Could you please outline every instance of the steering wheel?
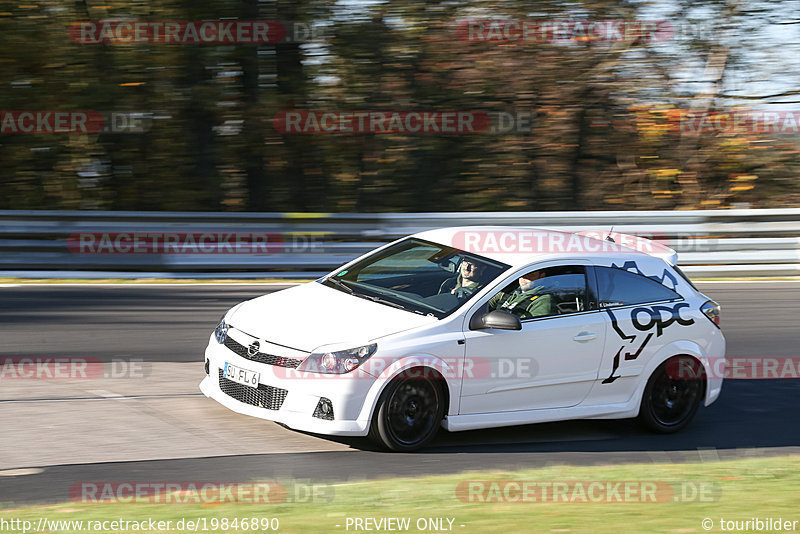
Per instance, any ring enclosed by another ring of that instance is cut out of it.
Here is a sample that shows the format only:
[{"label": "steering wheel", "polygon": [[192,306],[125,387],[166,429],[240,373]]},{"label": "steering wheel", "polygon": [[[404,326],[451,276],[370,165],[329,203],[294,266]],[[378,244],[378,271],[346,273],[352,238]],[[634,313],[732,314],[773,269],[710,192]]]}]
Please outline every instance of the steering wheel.
[{"label": "steering wheel", "polygon": [[454,294],[458,299],[462,299],[466,298],[470,296],[474,293],[474,290],[463,287],[459,287],[455,292]]},{"label": "steering wheel", "polygon": [[440,286],[438,294],[443,294],[450,293],[457,283],[457,277],[450,277],[445,280]]}]

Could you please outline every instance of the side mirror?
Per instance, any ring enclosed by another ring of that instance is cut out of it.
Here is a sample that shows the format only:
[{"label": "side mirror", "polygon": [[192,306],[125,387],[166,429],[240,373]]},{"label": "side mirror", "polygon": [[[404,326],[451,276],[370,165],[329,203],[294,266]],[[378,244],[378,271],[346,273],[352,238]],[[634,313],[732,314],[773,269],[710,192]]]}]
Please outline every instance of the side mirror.
[{"label": "side mirror", "polygon": [[477,313],[470,319],[469,328],[472,330],[477,330],[490,328],[506,330],[521,330],[522,326],[518,317],[510,313],[499,310],[495,310],[487,313]]}]

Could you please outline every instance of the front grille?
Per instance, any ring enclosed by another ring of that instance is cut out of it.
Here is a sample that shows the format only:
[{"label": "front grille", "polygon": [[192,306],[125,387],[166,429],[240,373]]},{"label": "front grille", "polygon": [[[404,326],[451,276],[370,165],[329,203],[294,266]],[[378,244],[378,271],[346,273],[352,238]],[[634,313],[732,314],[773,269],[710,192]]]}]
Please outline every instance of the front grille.
[{"label": "front grille", "polygon": [[301,362],[301,360],[290,358],[259,352],[252,356],[248,354],[248,349],[228,336],[225,341],[224,345],[231,351],[240,356],[251,361],[277,366],[289,368],[297,368]]},{"label": "front grille", "polygon": [[257,388],[243,385],[223,377],[223,370],[220,368],[218,372],[220,389],[227,395],[240,402],[270,410],[279,410],[284,402],[288,391],[280,388],[259,384]]}]

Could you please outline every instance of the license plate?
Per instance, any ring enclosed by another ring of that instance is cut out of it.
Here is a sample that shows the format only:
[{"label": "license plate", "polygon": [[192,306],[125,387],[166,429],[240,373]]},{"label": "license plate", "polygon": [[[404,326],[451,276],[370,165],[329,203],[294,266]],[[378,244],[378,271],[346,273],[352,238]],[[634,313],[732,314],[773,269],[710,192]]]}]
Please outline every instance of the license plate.
[{"label": "license plate", "polygon": [[260,373],[238,367],[226,362],[223,371],[223,377],[241,384],[252,387],[257,388],[259,384]]}]

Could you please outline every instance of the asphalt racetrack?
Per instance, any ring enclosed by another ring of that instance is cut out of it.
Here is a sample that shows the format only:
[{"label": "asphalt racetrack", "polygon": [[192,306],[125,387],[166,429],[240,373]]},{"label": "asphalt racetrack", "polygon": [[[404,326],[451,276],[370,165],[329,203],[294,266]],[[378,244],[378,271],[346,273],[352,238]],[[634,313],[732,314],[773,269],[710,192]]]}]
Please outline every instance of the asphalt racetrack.
[{"label": "asphalt racetrack", "polygon": [[[726,380],[720,400],[708,408],[701,408],[692,424],[681,433],[663,436],[646,433],[631,421],[574,421],[459,433],[441,432],[432,448],[417,454],[391,454],[375,451],[365,438],[332,439],[291,431],[273,423],[233,413],[204,396],[196,388],[204,375],[202,354],[211,331],[224,311],[240,301],[274,290],[277,286],[231,285],[93,286],[0,286],[2,333],[0,357],[94,357],[104,362],[106,376],[81,380],[0,380],[0,504],[68,501],[70,485],[84,481],[141,481],[242,480],[288,478],[325,483],[369,478],[541,466],[557,463],[582,464],[637,462],[696,462],[748,456],[800,453],[800,380]],[[796,357],[800,343],[797,314],[800,303],[800,283],[786,282],[698,283],[699,288],[722,305],[722,327],[728,340],[728,357]]]}]

